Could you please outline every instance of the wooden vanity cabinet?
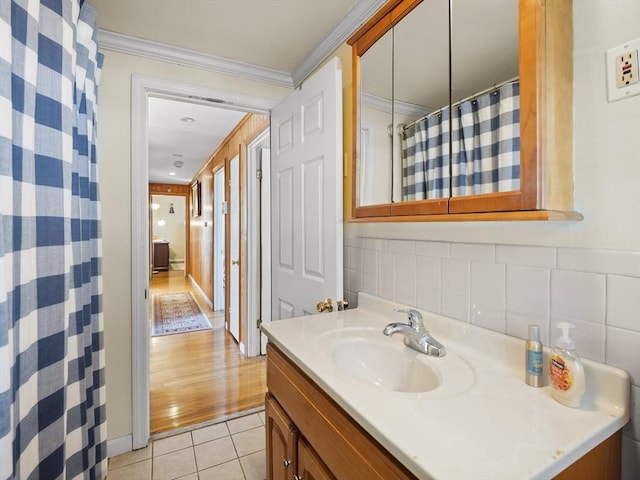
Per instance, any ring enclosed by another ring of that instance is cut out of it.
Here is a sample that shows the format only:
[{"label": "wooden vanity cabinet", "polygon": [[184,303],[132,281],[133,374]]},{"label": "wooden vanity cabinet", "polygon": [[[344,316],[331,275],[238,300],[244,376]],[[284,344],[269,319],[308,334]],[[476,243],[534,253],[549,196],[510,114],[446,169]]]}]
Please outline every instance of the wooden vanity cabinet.
[{"label": "wooden vanity cabinet", "polygon": [[294,424],[271,395],[267,393],[265,399],[265,403],[267,472],[267,480],[290,480],[297,469],[297,452],[298,432]]},{"label": "wooden vanity cabinet", "polygon": [[[267,392],[265,404],[267,459],[267,480],[334,480],[417,480],[416,476],[399,462],[314,382],[271,343],[267,344]],[[582,480],[587,479],[619,480],[621,475],[620,465],[621,451],[621,431],[618,431],[556,476],[554,480]],[[459,452],[462,459],[465,453]]]},{"label": "wooden vanity cabinet", "polygon": [[298,478],[295,480],[336,480],[335,478],[310,445],[301,437],[298,441]]},{"label": "wooden vanity cabinet", "polygon": [[318,386],[312,381],[276,347],[269,343],[267,347],[267,389],[266,406],[267,480],[274,480],[282,478],[296,478],[289,472],[288,477],[276,476],[282,474],[283,454],[293,441],[286,432],[293,431],[297,444],[297,452],[292,457],[292,466],[284,472],[296,471],[297,479],[314,480],[348,479],[353,480],[416,480],[415,476],[393,457]]},{"label": "wooden vanity cabinet", "polygon": [[316,480],[334,480],[335,478],[321,460],[317,454],[304,438],[300,436],[296,427],[277,402],[268,392],[265,399],[266,432],[267,480],[289,480],[293,479]]}]

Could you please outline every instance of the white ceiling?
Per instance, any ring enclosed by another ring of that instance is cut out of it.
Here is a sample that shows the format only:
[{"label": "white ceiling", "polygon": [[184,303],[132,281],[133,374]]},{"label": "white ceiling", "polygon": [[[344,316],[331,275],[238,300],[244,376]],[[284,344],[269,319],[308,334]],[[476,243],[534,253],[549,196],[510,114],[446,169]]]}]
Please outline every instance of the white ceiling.
[{"label": "white ceiling", "polygon": [[[90,0],[97,10],[97,22],[99,29],[246,63],[290,74],[307,59],[355,4],[373,4],[371,0]],[[149,105],[149,181],[156,183],[188,184],[245,113],[221,108],[157,98],[152,98]],[[197,122],[187,124],[179,120],[184,117],[193,117]],[[176,160],[182,160],[185,164],[179,169],[172,166]],[[168,175],[172,170],[176,176]]]},{"label": "white ceiling", "polygon": [[[245,112],[189,103],[170,99],[150,98],[148,106],[149,170],[149,182],[156,183],[188,184],[196,174],[226,137],[246,114]],[[184,162],[182,167],[175,167],[176,160]],[[182,118],[193,118],[195,122],[184,122]]]},{"label": "white ceiling", "polygon": [[97,22],[100,29],[115,32],[208,54],[244,62],[290,73],[311,54],[314,49],[355,4],[358,0],[91,0],[98,13]]}]

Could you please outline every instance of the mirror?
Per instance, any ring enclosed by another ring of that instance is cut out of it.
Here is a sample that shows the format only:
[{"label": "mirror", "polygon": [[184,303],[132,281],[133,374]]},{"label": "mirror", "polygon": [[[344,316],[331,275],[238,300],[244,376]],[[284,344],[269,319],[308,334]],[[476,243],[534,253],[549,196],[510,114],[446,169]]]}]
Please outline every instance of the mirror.
[{"label": "mirror", "polygon": [[360,57],[360,70],[359,137],[358,141],[360,148],[359,156],[362,160],[357,163],[357,181],[358,205],[370,205],[388,203],[392,201],[392,190],[393,174],[390,160],[393,150],[392,137],[388,134],[393,122],[392,62],[393,56],[393,30],[390,30]]},{"label": "mirror", "polygon": [[[442,136],[446,134],[449,118],[438,113],[449,101],[449,49],[448,45],[449,29],[449,0],[424,0],[394,27],[394,111],[396,142],[394,165],[400,166],[398,182],[401,194],[394,201],[401,202],[449,197],[449,152],[444,150]],[[426,141],[428,135],[432,140]]]},{"label": "mirror", "polygon": [[[514,0],[452,0],[452,25],[451,48],[452,70],[451,95],[453,116],[454,146],[451,187],[451,197],[520,190],[519,124],[519,83],[511,83],[519,76],[519,35],[518,31],[519,19],[518,2]],[[455,132],[469,129],[471,122],[475,125],[475,131],[469,140],[460,141],[457,149]],[[518,115],[518,121],[513,124],[513,115]],[[492,87],[506,84],[498,90]],[[478,150],[484,150],[479,156]],[[490,149],[494,152],[484,152]]]},{"label": "mirror", "polygon": [[[480,193],[477,188],[462,188],[486,174],[459,175],[457,169],[463,155],[456,148],[456,121],[468,118],[459,114],[458,102],[466,99],[471,106],[479,93],[518,76],[518,3],[514,0],[452,0],[449,13],[450,0],[423,0],[359,57],[358,156],[356,163],[356,207],[383,204],[405,204]],[[451,156],[449,150],[449,117],[452,110],[454,134]],[[519,182],[504,182],[508,190],[518,190]],[[449,22],[451,12],[451,45],[449,45]],[[449,79],[449,61],[453,77]],[[450,94],[454,108],[449,108]]]}]

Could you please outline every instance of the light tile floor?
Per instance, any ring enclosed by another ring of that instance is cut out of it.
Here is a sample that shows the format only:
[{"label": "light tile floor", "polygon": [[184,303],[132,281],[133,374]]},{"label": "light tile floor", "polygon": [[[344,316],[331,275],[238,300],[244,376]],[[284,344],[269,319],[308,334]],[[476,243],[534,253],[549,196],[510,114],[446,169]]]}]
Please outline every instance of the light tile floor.
[{"label": "light tile floor", "polygon": [[264,411],[202,428],[153,441],[144,449],[129,452],[110,459],[107,480],[264,480],[266,475],[265,448]]}]

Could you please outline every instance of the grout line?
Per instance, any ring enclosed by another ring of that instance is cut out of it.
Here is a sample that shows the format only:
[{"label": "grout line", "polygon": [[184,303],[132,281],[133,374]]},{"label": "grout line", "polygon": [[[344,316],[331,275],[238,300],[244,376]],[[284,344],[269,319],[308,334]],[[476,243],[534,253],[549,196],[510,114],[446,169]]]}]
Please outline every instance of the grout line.
[{"label": "grout line", "polygon": [[181,434],[182,433],[189,432],[210,426],[226,422],[263,411],[264,411],[264,405],[256,407],[220,417],[216,419],[211,420],[196,424],[190,425],[184,427],[155,434],[150,437],[150,442]]}]

